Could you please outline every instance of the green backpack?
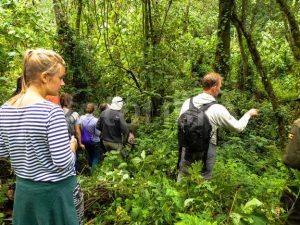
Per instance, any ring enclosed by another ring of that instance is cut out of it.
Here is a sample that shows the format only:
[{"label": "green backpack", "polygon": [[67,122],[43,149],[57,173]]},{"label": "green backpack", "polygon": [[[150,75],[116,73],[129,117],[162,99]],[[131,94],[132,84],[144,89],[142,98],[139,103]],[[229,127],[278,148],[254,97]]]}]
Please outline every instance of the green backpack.
[{"label": "green backpack", "polygon": [[65,115],[66,120],[68,128],[68,132],[70,137],[73,136],[75,136],[75,117],[73,115],[73,111],[71,110],[69,110]]}]

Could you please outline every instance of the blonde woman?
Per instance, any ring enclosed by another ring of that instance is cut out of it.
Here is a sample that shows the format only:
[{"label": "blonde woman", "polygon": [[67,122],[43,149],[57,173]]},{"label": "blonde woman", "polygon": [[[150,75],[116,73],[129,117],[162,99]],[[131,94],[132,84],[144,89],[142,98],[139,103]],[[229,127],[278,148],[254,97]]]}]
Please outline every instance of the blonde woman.
[{"label": "blonde woman", "polygon": [[26,51],[23,62],[23,81],[21,93],[13,97],[1,106],[0,111],[0,157],[9,158],[16,175],[16,187],[14,199],[13,220],[13,225],[58,225],[62,224],[75,225],[81,224],[83,212],[83,197],[76,179],[74,166],[75,160],[74,154],[77,144],[75,137],[69,140],[67,126],[63,110],[57,105],[45,100],[46,95],[58,95],[60,88],[64,85],[65,63],[61,56],[51,50],[39,49]]}]

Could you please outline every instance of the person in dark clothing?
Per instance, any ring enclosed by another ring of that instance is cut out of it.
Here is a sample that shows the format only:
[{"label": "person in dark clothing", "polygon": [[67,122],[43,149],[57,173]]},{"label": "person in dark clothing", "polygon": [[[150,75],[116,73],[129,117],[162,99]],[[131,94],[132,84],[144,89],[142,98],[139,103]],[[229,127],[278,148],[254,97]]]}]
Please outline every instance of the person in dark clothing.
[{"label": "person in dark clothing", "polygon": [[[102,155],[101,158],[103,160],[105,156],[106,151],[107,152],[103,143],[103,139],[101,137],[100,140],[100,147]],[[107,109],[111,108],[110,107],[110,104],[106,103],[102,103],[99,108],[100,114]]]},{"label": "person in dark clothing", "polygon": [[120,112],[123,106],[123,100],[122,98],[117,96],[113,98],[110,108],[107,109],[102,112],[96,126],[97,129],[101,131],[101,135],[102,137],[103,143],[106,149],[106,151],[117,150],[121,150],[123,146],[123,145],[127,140],[128,133],[129,131],[127,123],[125,121],[123,113]]},{"label": "person in dark clothing", "polygon": [[[289,141],[286,147],[284,156],[283,157],[283,163],[287,166],[294,169],[300,170],[300,118],[295,121],[294,122],[291,130],[288,136]],[[281,200],[283,202],[285,210],[288,212],[288,216],[284,224],[293,225],[300,225],[300,200],[299,196],[300,192],[300,186],[290,186],[283,194]]]}]

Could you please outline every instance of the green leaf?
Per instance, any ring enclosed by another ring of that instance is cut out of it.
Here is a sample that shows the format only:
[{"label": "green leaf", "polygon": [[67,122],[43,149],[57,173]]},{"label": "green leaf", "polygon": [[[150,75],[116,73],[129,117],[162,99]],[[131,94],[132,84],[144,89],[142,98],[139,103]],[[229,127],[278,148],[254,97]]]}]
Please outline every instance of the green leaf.
[{"label": "green leaf", "polygon": [[139,163],[143,160],[141,158],[137,157],[136,157],[132,159],[131,160],[134,165],[136,165],[141,164]]},{"label": "green leaf", "polygon": [[145,157],[145,153],[146,154],[144,150],[143,150],[141,154],[141,157],[144,161]]},{"label": "green leaf", "polygon": [[193,198],[189,198],[185,200],[184,203],[184,207],[189,207],[187,206],[193,205],[191,204],[195,201],[194,200]]},{"label": "green leaf", "polygon": [[137,218],[140,214],[141,212],[141,208],[133,208],[132,211],[132,216],[133,218]]},{"label": "green leaf", "polygon": [[13,57],[17,55],[18,54],[14,51],[10,52],[7,54],[11,57]]},{"label": "green leaf", "polygon": [[251,214],[253,211],[255,209],[261,206],[263,203],[258,200],[259,199],[253,198],[253,199],[249,201],[245,204],[246,205],[242,207],[242,211],[247,214]]},{"label": "green leaf", "polygon": [[233,222],[235,225],[239,225],[240,223],[240,221],[242,217],[243,216],[237,213],[231,213],[230,217],[232,218]]},{"label": "green leaf", "polygon": [[266,225],[267,223],[267,221],[265,217],[264,216],[260,216],[252,215],[251,217],[253,220],[253,224],[258,225]]}]

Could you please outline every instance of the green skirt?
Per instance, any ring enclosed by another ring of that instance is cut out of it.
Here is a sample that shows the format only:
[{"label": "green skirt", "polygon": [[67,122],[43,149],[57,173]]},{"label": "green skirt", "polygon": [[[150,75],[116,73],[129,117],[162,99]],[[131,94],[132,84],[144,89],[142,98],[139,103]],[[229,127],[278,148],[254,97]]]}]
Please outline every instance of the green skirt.
[{"label": "green skirt", "polygon": [[[76,210],[75,201],[78,184],[75,176],[73,176],[61,181],[55,182],[37,182],[17,177],[13,211],[13,225],[78,225],[81,223],[81,219]],[[83,201],[83,196],[81,194],[82,199]]]}]

